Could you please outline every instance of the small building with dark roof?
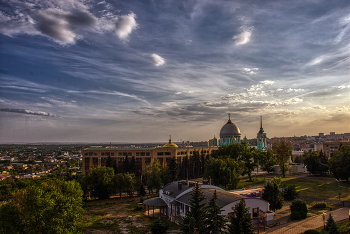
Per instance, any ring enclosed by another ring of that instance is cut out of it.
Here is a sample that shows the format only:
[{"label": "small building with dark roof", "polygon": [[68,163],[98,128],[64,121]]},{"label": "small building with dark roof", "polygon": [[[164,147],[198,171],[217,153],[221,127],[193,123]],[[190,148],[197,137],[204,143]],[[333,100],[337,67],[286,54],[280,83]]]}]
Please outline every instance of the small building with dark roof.
[{"label": "small building with dark roof", "polygon": [[[228,218],[228,215],[233,212],[233,208],[242,198],[245,199],[247,209],[248,208],[252,218],[256,217],[255,222],[264,220],[265,224],[269,225],[274,223],[274,213],[269,210],[269,204],[267,201],[257,198],[243,196],[233,192],[226,191],[222,188],[204,183],[200,183],[199,185],[205,197],[205,201],[209,201],[212,197],[215,190],[216,190],[218,198],[217,203],[221,208],[222,214]],[[165,213],[162,215],[169,217],[173,222],[178,218],[184,217],[190,209],[190,200],[195,182],[191,181],[175,181],[164,186],[159,192],[159,198],[165,202],[161,204],[158,199],[154,204],[149,202],[149,200],[144,201],[144,205],[152,205],[160,207],[164,207],[165,203],[167,209],[162,209]]]}]

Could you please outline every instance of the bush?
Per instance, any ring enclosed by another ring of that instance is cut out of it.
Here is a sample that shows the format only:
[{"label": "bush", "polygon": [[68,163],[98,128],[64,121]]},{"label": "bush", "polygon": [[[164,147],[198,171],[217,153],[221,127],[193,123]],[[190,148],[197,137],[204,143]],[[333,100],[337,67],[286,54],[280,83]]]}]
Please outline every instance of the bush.
[{"label": "bush", "polygon": [[336,224],[333,218],[331,212],[329,215],[328,221],[327,219],[326,230],[331,230],[329,229],[333,226],[332,225]]},{"label": "bush", "polygon": [[293,221],[296,220],[301,220],[301,216],[299,212],[297,211],[293,211],[291,214],[291,218]]},{"label": "bush", "polygon": [[321,233],[315,230],[308,230],[303,233],[305,234],[319,234]]},{"label": "bush", "polygon": [[326,208],[327,206],[328,205],[324,202],[314,202],[312,205],[313,208]]},{"label": "bush", "polygon": [[291,211],[291,212],[296,211],[303,211],[307,214],[308,211],[307,206],[305,201],[300,199],[297,199],[293,201],[290,207]]},{"label": "bush", "polygon": [[294,185],[290,185],[292,186],[289,186],[286,194],[285,195],[285,199],[290,201],[294,200],[298,198],[300,191],[299,193],[296,189],[296,186]]},{"label": "bush", "polygon": [[169,228],[170,225],[168,220],[160,218],[157,218],[151,226],[151,230],[152,234],[162,234],[166,232]]},{"label": "bush", "polygon": [[299,211],[301,218],[302,219],[306,219],[307,217],[307,213],[303,211]]}]

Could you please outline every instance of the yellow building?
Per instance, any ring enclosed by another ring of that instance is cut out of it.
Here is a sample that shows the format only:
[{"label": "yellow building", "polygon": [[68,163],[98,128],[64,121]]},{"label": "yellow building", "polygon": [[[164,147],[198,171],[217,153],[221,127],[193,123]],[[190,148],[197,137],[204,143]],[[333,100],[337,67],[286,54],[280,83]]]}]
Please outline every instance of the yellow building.
[{"label": "yellow building", "polygon": [[179,147],[175,144],[169,138],[169,142],[162,147],[154,148],[124,148],[102,147],[97,147],[87,148],[83,150],[83,173],[85,174],[91,167],[96,166],[105,166],[109,156],[117,162],[119,170],[121,171],[122,163],[126,156],[130,157],[128,158],[134,157],[136,162],[136,172],[141,173],[143,166],[149,165],[157,159],[162,165],[169,164],[172,157],[176,158],[178,164],[180,164],[184,157],[188,156],[189,158],[193,157],[195,151],[199,151],[199,154],[209,155],[219,147]]}]

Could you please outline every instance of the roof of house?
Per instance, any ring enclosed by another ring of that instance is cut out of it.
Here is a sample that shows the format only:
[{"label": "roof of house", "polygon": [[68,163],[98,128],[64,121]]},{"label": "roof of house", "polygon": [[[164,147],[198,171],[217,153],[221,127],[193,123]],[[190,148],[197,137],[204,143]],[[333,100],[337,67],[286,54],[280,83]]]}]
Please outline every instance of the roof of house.
[{"label": "roof of house", "polygon": [[[216,190],[218,198],[217,201],[217,205],[221,207],[223,207],[233,202],[240,200],[241,198],[245,198],[246,199],[247,198],[240,195],[234,194],[233,194],[223,190],[218,190],[211,188],[202,188],[201,190],[203,193],[205,197],[205,200],[202,202],[208,201],[212,198],[215,190]],[[192,192],[189,192],[178,198],[176,200],[187,205],[190,205],[189,200],[191,198]]]}]

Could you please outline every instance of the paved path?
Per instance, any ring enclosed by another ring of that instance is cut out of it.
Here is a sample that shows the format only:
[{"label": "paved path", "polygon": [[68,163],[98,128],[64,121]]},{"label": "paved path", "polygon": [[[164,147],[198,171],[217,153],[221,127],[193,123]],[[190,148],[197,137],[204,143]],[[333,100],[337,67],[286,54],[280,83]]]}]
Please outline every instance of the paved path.
[{"label": "paved path", "polygon": [[[265,232],[259,232],[262,233],[277,234],[281,233],[286,234],[299,234],[304,232],[307,230],[311,229],[315,229],[323,226],[324,225],[322,216],[320,215],[316,215],[314,216],[306,219],[302,221],[297,221],[278,226],[273,227],[268,229],[267,228]],[[328,211],[326,216],[325,218],[326,222],[329,216],[329,213],[331,213],[333,217],[336,222],[346,219],[349,219],[349,212],[350,208],[345,207],[332,211]]]}]

